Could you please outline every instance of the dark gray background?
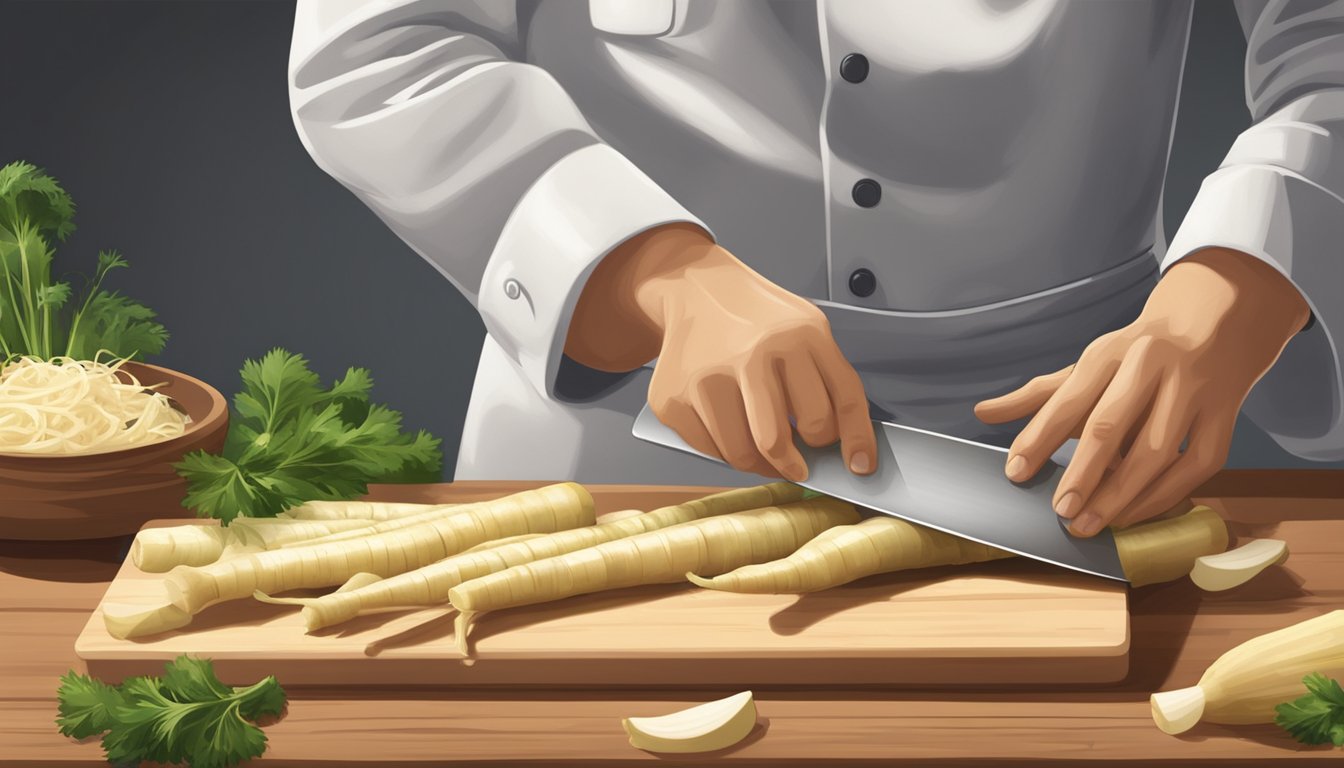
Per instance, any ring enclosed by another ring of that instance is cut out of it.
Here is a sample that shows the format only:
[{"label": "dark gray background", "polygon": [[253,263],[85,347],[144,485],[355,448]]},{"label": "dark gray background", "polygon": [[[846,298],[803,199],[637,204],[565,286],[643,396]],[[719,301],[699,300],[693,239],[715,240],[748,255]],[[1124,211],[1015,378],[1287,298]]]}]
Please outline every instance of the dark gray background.
[{"label": "dark gray background", "polygon": [[[348,193],[313,164],[298,140],[289,116],[285,77],[294,4],[286,1],[222,2],[0,0],[0,35],[5,73],[0,100],[0,165],[21,158],[45,168],[68,188],[79,207],[76,233],[58,250],[59,271],[88,271],[98,249],[119,248],[133,265],[109,282],[158,311],[173,337],[156,362],[194,374],[232,395],[241,361],[279,345],[305,354],[326,380],[350,365],[367,366],[375,374],[375,398],[403,411],[407,424],[445,438],[445,478],[451,474],[484,327],[470,305]],[[1202,177],[1216,166],[1235,136],[1248,124],[1241,79],[1245,43],[1230,1],[1198,0],[1164,208],[1169,232],[1178,225]],[[1239,466],[1292,466],[1299,463],[1263,436],[1242,429],[1230,463]]]}]

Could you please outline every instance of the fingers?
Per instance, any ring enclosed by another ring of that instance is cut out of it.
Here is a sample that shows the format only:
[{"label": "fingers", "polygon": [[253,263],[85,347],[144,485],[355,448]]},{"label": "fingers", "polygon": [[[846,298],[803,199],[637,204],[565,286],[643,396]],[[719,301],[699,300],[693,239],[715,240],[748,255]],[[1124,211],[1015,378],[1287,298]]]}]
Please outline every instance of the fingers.
[{"label": "fingers", "polygon": [[1088,349],[1069,373],[1066,379],[1022,430],[1011,446],[1005,468],[1006,475],[1016,483],[1030,479],[1073,433],[1089,414],[1117,371],[1120,361],[1105,355],[1095,346]]},{"label": "fingers", "polygon": [[835,345],[830,345],[814,353],[818,371],[828,392],[836,420],[842,452],[847,466],[856,474],[866,475],[875,471],[877,458],[876,440],[866,397],[860,377]]},{"label": "fingers", "polygon": [[990,424],[1000,424],[1028,417],[1039,410],[1068,378],[1074,367],[1070,366],[1057,372],[1034,378],[1018,389],[1004,395],[977,403],[974,408],[975,415],[984,422]]},{"label": "fingers", "polygon": [[[1153,399],[1158,382],[1157,374],[1145,361],[1143,351],[1136,347],[1130,350],[1087,418],[1072,459],[1061,477],[1054,498],[1055,509],[1060,516],[1074,519],[1085,509],[1091,511],[1093,495],[1109,468],[1121,454],[1127,437],[1135,432]],[[1124,468],[1126,462],[1122,461],[1117,465],[1117,473]],[[1165,464],[1154,471],[1165,469]]]},{"label": "fingers", "polygon": [[1057,505],[1057,510],[1065,517],[1076,517],[1070,529],[1079,535],[1092,535],[1110,523],[1180,458],[1180,446],[1189,430],[1193,418],[1186,410],[1186,401],[1177,385],[1168,382],[1159,388],[1150,413],[1118,466],[1103,480],[1101,467],[1082,469],[1077,481],[1070,479],[1067,471],[1061,483],[1061,491],[1075,494],[1071,514],[1064,514],[1063,505]]},{"label": "fingers", "polygon": [[664,402],[659,402],[653,409],[656,416],[665,424],[672,429],[693,448],[703,454],[719,459],[723,458],[716,444],[693,406],[684,400],[671,399]]},{"label": "fingers", "polygon": [[1157,480],[1150,485],[1125,509],[1115,516],[1111,523],[1114,527],[1123,527],[1148,519],[1169,509],[1189,496],[1192,491],[1219,471],[1225,463],[1235,426],[1235,411],[1231,415],[1219,416],[1199,415],[1192,424],[1186,449]]},{"label": "fingers", "polygon": [[787,359],[782,366],[784,383],[790,408],[795,420],[796,431],[808,446],[818,447],[831,445],[839,439],[838,427],[830,396],[814,361],[808,355]]},{"label": "fingers", "polygon": [[784,388],[771,365],[761,364],[750,366],[742,373],[741,388],[749,428],[759,454],[784,478],[797,483],[807,478],[807,464],[794,444],[792,427],[789,421]]},{"label": "fingers", "polygon": [[747,414],[742,392],[737,380],[731,376],[724,374],[705,377],[692,390],[692,400],[701,420],[718,449],[719,455],[736,470],[777,477],[777,472],[758,450]]}]

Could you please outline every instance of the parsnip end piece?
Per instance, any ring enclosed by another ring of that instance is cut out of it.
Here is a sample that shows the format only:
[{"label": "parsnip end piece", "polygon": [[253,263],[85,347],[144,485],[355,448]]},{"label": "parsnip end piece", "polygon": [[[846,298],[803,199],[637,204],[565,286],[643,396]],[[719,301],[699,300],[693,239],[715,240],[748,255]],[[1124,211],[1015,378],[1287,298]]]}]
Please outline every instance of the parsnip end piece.
[{"label": "parsnip end piece", "polygon": [[1198,686],[1151,694],[1150,701],[1152,716],[1159,729],[1168,734],[1178,734],[1187,731],[1196,725],[1202,717],[1205,706],[1205,695],[1203,689]]},{"label": "parsnip end piece", "polygon": [[1288,555],[1287,542],[1271,539],[1256,539],[1238,548],[1214,555],[1197,558],[1189,575],[1191,580],[1200,588],[1206,591],[1220,591],[1230,589],[1246,583],[1268,567],[1284,562]]},{"label": "parsnip end piece", "polygon": [[471,611],[460,611],[454,620],[454,631],[457,650],[465,657],[471,657],[468,635],[477,616],[477,612]]},{"label": "parsnip end piece", "polygon": [[106,629],[116,639],[129,639],[157,634],[190,625],[192,614],[178,608],[168,601],[147,607],[143,606],[112,603],[102,605],[102,611]]},{"label": "parsnip end piece", "polygon": [[253,592],[254,599],[264,603],[276,605],[308,606],[318,598],[296,597],[287,598],[285,597],[273,597],[259,590]]},{"label": "parsnip end piece", "polygon": [[711,578],[707,578],[688,572],[686,577],[690,582],[699,587],[707,589],[717,589],[714,580]]},{"label": "parsnip end piece", "polygon": [[746,691],[732,696],[666,715],[654,717],[631,717],[623,720],[623,726],[629,735],[630,744],[639,749],[663,753],[691,753],[712,751],[726,748],[738,743],[750,733],[758,718],[752,691]]}]

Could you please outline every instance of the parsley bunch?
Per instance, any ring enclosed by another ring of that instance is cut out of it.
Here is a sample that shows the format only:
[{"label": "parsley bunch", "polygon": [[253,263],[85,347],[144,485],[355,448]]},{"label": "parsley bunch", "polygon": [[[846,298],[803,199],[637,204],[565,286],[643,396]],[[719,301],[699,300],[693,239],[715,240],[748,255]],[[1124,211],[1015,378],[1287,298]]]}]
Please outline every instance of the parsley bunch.
[{"label": "parsley bunch", "polygon": [[279,715],[286,705],[286,695],[272,675],[249,687],[233,688],[222,684],[215,675],[211,661],[182,656],[167,664],[163,677],[133,677],[116,687],[71,671],[62,677],[58,693],[59,729],[62,734],[78,739],[101,734],[107,761],[120,765],[135,765],[148,761],[173,764],[184,763],[194,768],[226,768],[263,754],[268,738],[254,723],[263,717]]},{"label": "parsley bunch", "polygon": [[438,480],[442,458],[438,440],[422,430],[413,435],[401,432],[401,413],[368,401],[373,382],[367,369],[353,368],[326,390],[302,356],[276,348],[259,360],[246,360],[241,373],[243,389],[235,396],[228,437],[221,456],[199,451],[187,455],[174,468],[190,485],[183,505],[227,523],[239,516],[270,517],[308,500],[345,500],[365,495],[369,482],[409,482]]},{"label": "parsley bunch", "polygon": [[70,303],[74,293],[71,283],[52,279],[53,242],[64,241],[74,229],[74,202],[58,182],[29,163],[15,162],[0,168],[0,353],[6,358],[27,354],[44,360],[63,355],[85,360],[94,358],[102,349],[126,358],[155,354],[163,350],[168,335],[163,326],[154,320],[156,313],[131,299],[101,287],[110,270],[129,267],[127,261],[114,251],[100,252],[94,274],[87,282],[82,298]]},{"label": "parsley bunch", "polygon": [[1306,744],[1317,744],[1332,743],[1337,747],[1344,746],[1344,691],[1338,682],[1318,673],[1306,675],[1303,681],[1309,693],[1293,701],[1276,706],[1277,715],[1274,722],[1285,729],[1300,742]]}]

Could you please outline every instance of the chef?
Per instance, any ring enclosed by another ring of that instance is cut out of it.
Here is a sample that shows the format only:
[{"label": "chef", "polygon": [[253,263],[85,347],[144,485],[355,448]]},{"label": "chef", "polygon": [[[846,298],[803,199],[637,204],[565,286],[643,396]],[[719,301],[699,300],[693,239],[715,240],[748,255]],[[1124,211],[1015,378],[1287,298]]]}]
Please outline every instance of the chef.
[{"label": "chef", "polygon": [[801,480],[808,472],[794,442],[838,445],[853,472],[870,473],[878,460],[869,415],[1008,447],[1005,474],[1026,481],[1073,435],[1080,439],[1053,501],[1077,536],[1143,519],[1168,508],[1223,465],[1239,410],[1295,455],[1321,460],[1344,457],[1339,337],[1344,331],[1344,3],[1296,0],[1236,3],[1248,43],[1245,95],[1254,120],[1203,185],[1172,242],[1164,242],[1161,198],[1191,20],[1191,1],[947,0],[908,3],[867,0],[614,0],[513,2],[299,0],[289,76],[294,121],[309,153],[475,304],[487,328],[456,469],[456,478],[570,478],[591,482],[744,484],[753,476],[633,440],[632,418],[645,403],[691,444],[743,471]]}]

